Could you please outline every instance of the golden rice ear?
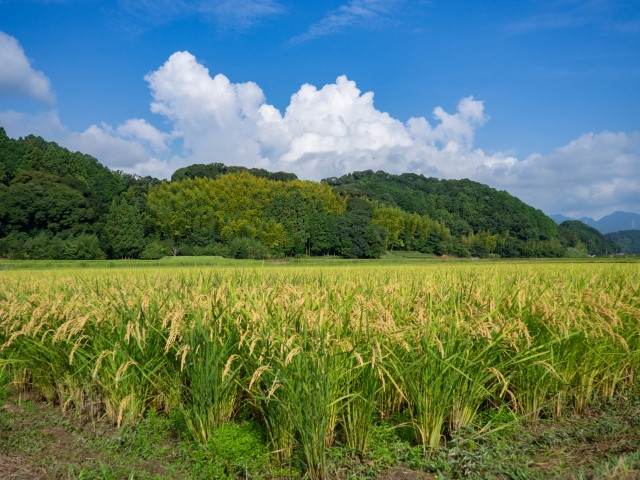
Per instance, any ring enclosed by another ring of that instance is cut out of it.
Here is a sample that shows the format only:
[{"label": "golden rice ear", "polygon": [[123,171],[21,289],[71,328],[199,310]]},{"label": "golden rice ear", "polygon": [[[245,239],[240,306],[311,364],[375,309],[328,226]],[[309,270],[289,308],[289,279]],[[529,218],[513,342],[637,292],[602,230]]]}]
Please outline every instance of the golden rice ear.
[{"label": "golden rice ear", "polygon": [[268,365],[263,365],[256,369],[251,378],[248,385],[248,390],[251,391],[254,384],[255,383],[260,379],[263,373],[264,372],[271,369],[272,368]]},{"label": "golden rice ear", "polygon": [[224,367],[221,377],[222,381],[224,381],[229,374],[233,361],[240,358],[240,356],[236,354],[232,354],[227,361]]},{"label": "golden rice ear", "polygon": [[176,350],[175,359],[180,358],[180,371],[183,372],[186,360],[186,359],[188,355],[191,350],[191,346],[187,344],[184,344]]},{"label": "golden rice ear", "polygon": [[[428,265],[321,267],[298,266],[224,269],[187,269],[167,268],[40,272],[2,271],[0,295],[0,369],[8,365],[15,388],[31,389],[69,408],[89,410],[118,424],[141,417],[146,408],[188,408],[198,394],[205,405],[214,389],[229,387],[218,411],[208,407],[194,412],[189,421],[197,438],[206,440],[215,426],[234,417],[239,405],[251,404],[252,414],[268,430],[269,442],[287,459],[295,448],[323,451],[332,443],[336,430],[362,453],[367,445],[367,426],[396,414],[405,415],[425,449],[439,447],[441,438],[478,421],[481,412],[502,407],[534,418],[544,412],[558,416],[570,409],[578,413],[600,398],[609,398],[635,385],[639,367],[640,271],[635,264],[542,264],[505,262],[492,264],[434,263]],[[204,379],[201,393],[188,378],[212,350],[216,350],[215,375]],[[303,423],[314,416],[323,421],[323,430],[313,433],[313,424]],[[319,402],[318,391],[327,395]]]},{"label": "golden rice ear", "polygon": [[114,379],[116,384],[117,384],[126,372],[129,367],[137,364],[138,363],[133,360],[129,360],[123,364],[119,367],[116,373],[115,379]]}]

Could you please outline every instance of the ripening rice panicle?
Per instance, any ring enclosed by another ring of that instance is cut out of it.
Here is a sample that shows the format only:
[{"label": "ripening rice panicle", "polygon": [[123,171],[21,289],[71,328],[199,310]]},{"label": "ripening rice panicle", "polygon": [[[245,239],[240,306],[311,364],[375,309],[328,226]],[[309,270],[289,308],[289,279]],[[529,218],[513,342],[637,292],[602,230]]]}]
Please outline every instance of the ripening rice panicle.
[{"label": "ripening rice panicle", "polygon": [[[348,356],[345,376],[342,389],[343,394],[340,409],[346,445],[362,456],[366,453],[369,442],[371,428],[375,420],[377,399],[382,388],[382,384],[378,369],[372,364],[371,359],[367,358],[366,363],[359,351],[353,350]],[[371,356],[371,349],[367,351],[365,343],[360,345],[367,357]]]},{"label": "ripening rice panicle", "polygon": [[16,384],[63,406],[105,417],[118,424],[137,420],[149,409],[181,411],[192,437],[206,443],[214,430],[241,412],[265,426],[274,462],[288,462],[297,449],[311,479],[327,477],[326,452],[338,441],[362,455],[367,451],[371,425],[396,416],[411,419],[416,441],[428,452],[461,427],[480,427],[481,412],[494,408],[510,408],[526,416],[562,415],[568,408],[580,413],[599,397],[609,398],[636,384],[640,362],[640,271],[635,264],[543,264],[523,263],[449,263],[409,266],[348,265],[337,267],[196,268],[87,269],[82,271],[2,271],[4,288],[0,293],[0,357]]}]

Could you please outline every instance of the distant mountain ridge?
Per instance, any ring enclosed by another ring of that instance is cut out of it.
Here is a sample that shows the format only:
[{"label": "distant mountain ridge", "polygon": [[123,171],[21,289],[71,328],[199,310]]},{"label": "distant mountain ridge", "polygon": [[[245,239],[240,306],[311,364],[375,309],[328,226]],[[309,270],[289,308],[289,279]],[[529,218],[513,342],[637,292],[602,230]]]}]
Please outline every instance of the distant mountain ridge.
[{"label": "distant mountain ridge", "polygon": [[640,230],[640,214],[637,213],[618,211],[613,212],[613,213],[603,217],[599,221],[589,217],[584,217],[577,219],[558,214],[548,215],[558,224],[568,220],[579,220],[588,225],[594,228],[603,234],[627,230]]}]

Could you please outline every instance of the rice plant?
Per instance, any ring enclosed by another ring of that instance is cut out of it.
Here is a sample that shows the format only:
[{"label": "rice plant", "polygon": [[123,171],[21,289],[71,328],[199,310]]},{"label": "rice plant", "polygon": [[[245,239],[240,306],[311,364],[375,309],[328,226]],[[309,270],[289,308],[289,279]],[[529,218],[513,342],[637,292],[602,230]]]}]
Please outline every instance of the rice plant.
[{"label": "rice plant", "polygon": [[188,433],[200,443],[208,443],[216,431],[241,416],[264,428],[272,463],[302,462],[310,478],[327,478],[327,453],[338,442],[364,457],[373,425],[394,418],[409,422],[417,442],[427,455],[461,428],[482,428],[483,412],[505,408],[533,419],[541,415],[559,416],[569,409],[582,414],[598,398],[611,398],[636,384],[640,361],[640,273],[636,264],[456,263],[380,266],[372,263],[323,266],[167,267],[2,272],[0,295],[0,363],[16,389],[26,389],[61,407],[110,419],[115,424],[137,422],[150,410],[161,414],[180,411]]}]

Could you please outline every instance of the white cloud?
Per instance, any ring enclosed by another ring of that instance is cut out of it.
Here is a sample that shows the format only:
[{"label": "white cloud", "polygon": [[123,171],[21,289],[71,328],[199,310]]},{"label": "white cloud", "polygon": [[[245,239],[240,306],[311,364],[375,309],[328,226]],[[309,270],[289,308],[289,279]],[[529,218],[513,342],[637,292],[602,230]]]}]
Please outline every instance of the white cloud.
[{"label": "white cloud", "polygon": [[103,124],[99,125],[92,125],[83,132],[80,133],[74,132],[69,133],[64,140],[65,145],[72,149],[84,152],[92,155],[113,169],[128,171],[135,166],[141,164],[146,164],[152,158],[148,150],[139,142],[135,140],[129,140],[120,136],[117,131],[108,125]]},{"label": "white cloud", "polygon": [[438,107],[432,112],[436,123],[432,126],[425,117],[411,118],[406,124],[375,108],[373,92],[361,92],[353,81],[341,76],[333,83],[319,88],[306,84],[293,94],[284,114],[266,102],[262,90],[253,82],[235,84],[222,74],[213,75],[188,52],[176,52],[162,67],[146,76],[153,96],[152,111],[165,117],[173,127],[172,136],[183,143],[182,157],[175,157],[171,164],[174,170],[185,164],[219,162],[295,172],[302,178],[318,179],[364,169],[384,169],[393,173],[412,171],[444,177],[472,176],[479,169],[505,168],[515,162],[514,158],[498,154],[490,157],[473,147],[474,131],[487,121],[483,102],[468,97],[461,100],[455,113],[451,114]]},{"label": "white cloud", "polygon": [[59,139],[67,133],[67,129],[62,124],[56,111],[51,110],[34,114],[27,114],[22,112],[10,111],[0,112],[0,125],[6,129],[8,135],[12,137],[23,137],[32,134],[38,135],[49,140]]},{"label": "white cloud", "polygon": [[116,129],[118,135],[124,138],[137,139],[147,144],[156,151],[159,152],[166,150],[167,146],[166,143],[169,137],[169,135],[158,130],[143,119],[130,119]]},{"label": "white cloud", "polygon": [[154,98],[151,110],[166,117],[173,125],[175,137],[183,140],[186,150],[169,162],[172,169],[192,163],[220,162],[295,172],[298,176],[317,180],[324,177],[341,175],[355,170],[380,169],[393,173],[412,172],[443,178],[471,178],[508,191],[529,203],[550,213],[556,211],[575,214],[606,213],[615,209],[639,210],[640,133],[603,133],[585,135],[548,155],[532,155],[522,160],[500,152],[489,154],[474,146],[475,131],[488,121],[483,102],[470,97],[461,99],[454,114],[439,107],[434,108],[432,123],[424,117],[412,118],[404,123],[375,108],[373,92],[360,92],[354,82],[341,75],[334,83],[319,88],[306,84],[293,94],[284,114],[266,102],[262,90],[252,82],[235,84],[222,74],[213,76],[187,52],[175,53],[159,70],[147,76]]},{"label": "white cloud", "polygon": [[494,186],[503,188],[515,194],[525,201],[549,213],[563,213],[570,216],[591,216],[596,218],[617,210],[640,211],[640,132],[622,133],[605,132],[597,133],[586,134],[545,156],[534,154],[522,161],[513,164],[500,175],[484,175],[479,178]]},{"label": "white cloud", "polygon": [[152,112],[165,116],[173,125],[173,135],[182,141],[192,162],[208,163],[214,162],[249,164],[263,164],[267,159],[261,159],[256,132],[259,107],[265,102],[262,90],[253,82],[238,84],[232,84],[226,76],[219,74],[212,78],[206,68],[197,62],[189,52],[177,52],[171,56],[163,66],[144,78],[149,82],[153,98],[151,106]]},{"label": "white cloud", "polygon": [[55,96],[51,88],[50,80],[41,72],[33,69],[29,60],[25,55],[23,48],[15,38],[1,31],[0,32],[0,83],[0,96],[14,94],[22,94],[30,97],[38,101],[51,105],[55,104]]},{"label": "white cloud", "polygon": [[408,127],[415,139],[431,144],[439,144],[445,146],[450,144],[450,148],[457,148],[457,144],[472,147],[476,128],[483,125],[489,119],[484,113],[484,105],[482,101],[476,101],[470,96],[459,101],[456,114],[449,114],[440,107],[434,109],[433,116],[439,123],[433,129],[423,117],[409,119]]},{"label": "white cloud", "polygon": [[469,178],[509,192],[526,202],[549,213],[598,217],[616,210],[640,211],[640,132],[606,132],[585,134],[548,155],[532,154],[522,160],[501,152],[489,154],[475,146],[475,133],[488,121],[483,102],[472,97],[462,98],[452,114],[436,106],[431,122],[424,117],[411,118],[405,123],[375,108],[373,92],[362,93],[352,81],[341,75],[335,82],[319,88],[306,84],[293,94],[284,113],[267,103],[263,91],[254,82],[234,83],[222,74],[213,75],[188,52],[176,52],[159,69],[145,76],[152,95],[151,111],[164,118],[168,126],[164,133],[141,118],[128,120],[115,127],[106,124],[94,125],[79,133],[67,131],[54,111],[33,116],[12,112],[0,113],[0,122],[11,136],[35,133],[69,148],[91,154],[110,167],[134,173],[167,178],[178,168],[192,164],[216,162],[294,172],[301,178],[317,180],[358,170],[384,170],[390,173],[413,172],[440,178]]},{"label": "white cloud", "polygon": [[[280,159],[281,164],[294,164],[309,154],[330,153],[338,156],[361,150],[374,151],[387,147],[407,146],[412,142],[402,123],[392,118],[386,113],[376,110],[373,104],[373,92],[361,93],[354,82],[350,81],[344,76],[339,76],[334,84],[326,85],[318,91],[314,86],[306,84],[291,97],[291,101],[282,118],[266,117],[261,119],[260,126],[266,128],[270,133],[275,128],[285,133],[285,138],[290,141]],[[269,142],[271,138],[262,138],[263,143]]]},{"label": "white cloud", "polygon": [[145,122],[135,119],[126,122],[115,129],[106,124],[92,125],[83,132],[69,132],[59,141],[68,148],[90,154],[112,169],[145,176],[166,177],[170,171],[169,161],[158,158],[148,150],[147,145],[154,149],[165,149],[163,141],[167,134],[162,134]]},{"label": "white cloud", "polygon": [[168,161],[156,158],[148,148],[166,151],[166,146],[162,147],[162,140],[169,138],[167,134],[158,131],[144,121],[137,119],[127,121],[115,129],[106,124],[92,125],[83,132],[73,132],[61,123],[57,113],[52,110],[35,114],[10,111],[0,112],[0,126],[4,127],[9,136],[15,138],[34,134],[42,137],[48,141],[54,141],[68,149],[92,155],[109,168],[137,174],[165,177],[172,172]]}]

